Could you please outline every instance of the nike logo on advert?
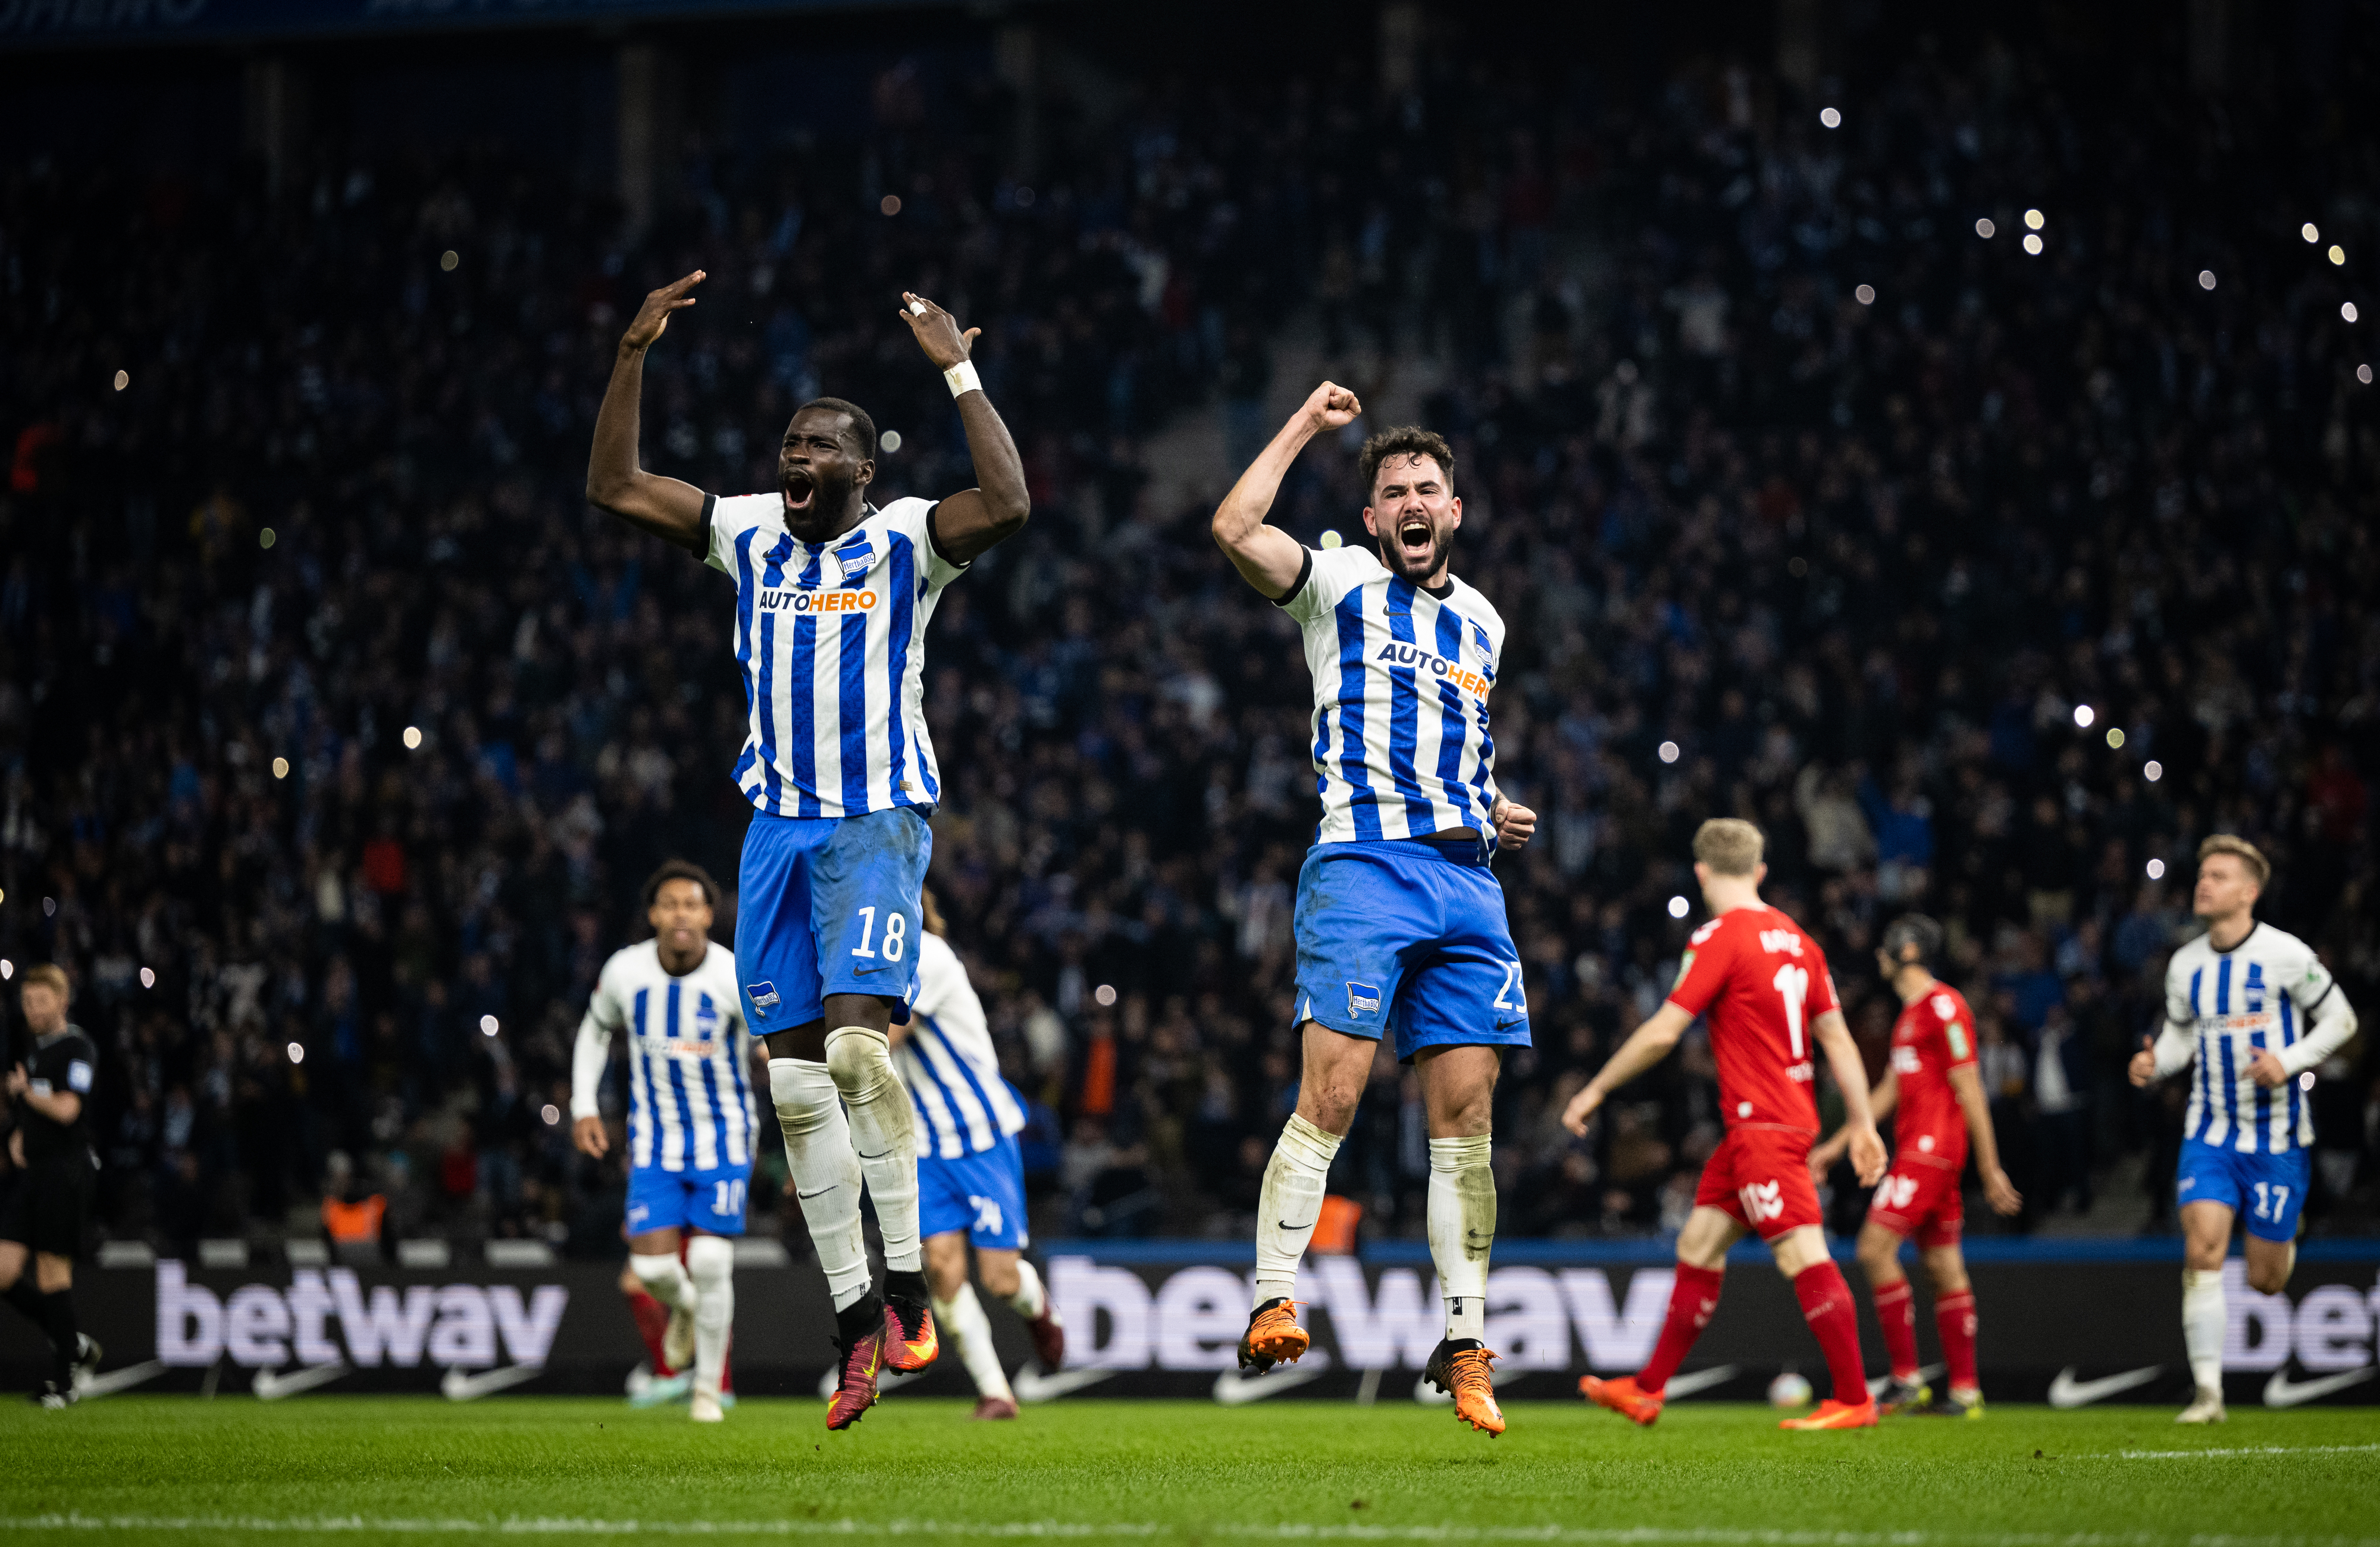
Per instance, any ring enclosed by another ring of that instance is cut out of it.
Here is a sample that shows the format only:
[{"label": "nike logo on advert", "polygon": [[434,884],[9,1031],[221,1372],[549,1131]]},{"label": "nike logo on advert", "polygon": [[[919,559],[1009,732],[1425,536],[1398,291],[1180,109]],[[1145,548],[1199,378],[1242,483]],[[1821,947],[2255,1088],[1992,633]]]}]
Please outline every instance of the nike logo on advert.
[{"label": "nike logo on advert", "polygon": [[2369,1381],[2380,1372],[2380,1366],[2368,1366],[2363,1368],[2300,1383],[2290,1381],[2285,1370],[2276,1370],[2264,1390],[2263,1400],[2269,1408],[2294,1407]]},{"label": "nike logo on advert", "polygon": [[1054,1400],[1110,1379],[1117,1372],[1110,1368],[1078,1368],[1062,1370],[1053,1374],[1044,1375],[1028,1367],[1017,1371],[1012,1379],[1012,1387],[1020,1402],[1039,1402]]},{"label": "nike logo on advert", "polygon": [[1671,1378],[1663,1393],[1664,1401],[1673,1401],[1727,1383],[1739,1374],[1739,1367],[1728,1364],[1703,1370],[1678,1374]]},{"label": "nike logo on advert", "polygon": [[468,1402],[526,1382],[541,1372],[540,1366],[511,1365],[493,1368],[475,1374],[467,1372],[459,1367],[449,1367],[442,1380],[441,1392],[451,1402]]},{"label": "nike logo on advert", "polygon": [[2050,1383],[2047,1400],[2054,1408],[2069,1409],[2086,1406],[2148,1383],[2163,1374],[2164,1366],[2146,1367],[2109,1376],[2085,1381],[2077,1381],[2075,1368],[2070,1366],[2061,1370]]},{"label": "nike logo on advert", "polygon": [[1304,1361],[1297,1365],[1281,1364],[1263,1373],[1251,1375],[1233,1369],[1219,1372],[1211,1394],[1213,1401],[1225,1406],[1246,1405],[1300,1386],[1320,1377],[1329,1364],[1318,1349],[1305,1356],[1305,1361],[1322,1360],[1309,1369]]},{"label": "nike logo on advert", "polygon": [[153,1359],[76,1380],[76,1391],[79,1401],[89,1401],[115,1394],[155,1378],[166,1371],[167,1367],[163,1361]]},{"label": "nike logo on advert", "polygon": [[285,1374],[269,1370],[258,1370],[251,1390],[257,1398],[263,1401],[273,1401],[315,1389],[348,1372],[348,1367],[342,1359],[325,1363],[294,1369]]}]

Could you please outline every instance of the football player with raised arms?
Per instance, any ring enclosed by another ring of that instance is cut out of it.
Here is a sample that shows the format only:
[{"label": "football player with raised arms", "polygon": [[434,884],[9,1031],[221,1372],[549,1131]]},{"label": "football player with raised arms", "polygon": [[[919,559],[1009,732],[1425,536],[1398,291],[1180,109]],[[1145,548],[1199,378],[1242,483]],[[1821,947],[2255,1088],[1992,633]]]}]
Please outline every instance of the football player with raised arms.
[{"label": "football player with raised arms", "polygon": [[2279,1294],[2293,1272],[2300,1215],[2310,1179],[2314,1136],[2310,1090],[2313,1070],[2353,1037],[2359,1020],[2333,976],[2311,945],[2254,918],[2254,907],[2270,878],[2269,861],[2252,843],[2233,834],[2215,834],[2200,845],[2193,909],[2208,930],[2174,952],[2167,971],[2165,1025],[2130,1062],[2130,1081],[2140,1087],[2195,1066],[2175,1185],[2185,1245],[2181,1323],[2195,1395],[2177,1421],[2197,1425],[2225,1421],[2221,1366],[2228,1320],[2223,1268],[2235,1223],[2244,1219],[2246,1283],[2261,1294]]},{"label": "football player with raised arms", "polygon": [[[1989,1108],[1978,1069],[1973,1016],[1961,993],[1933,975],[1946,938],[1937,920],[1912,913],[1888,925],[1876,954],[1878,969],[1903,1005],[1892,1029],[1889,1067],[1870,1102],[1876,1119],[1896,1112],[1894,1158],[1872,1201],[1856,1245],[1889,1357],[1890,1377],[1876,1401],[1880,1414],[1912,1409],[1933,1416],[1980,1418],[1984,1413],[1974,1356],[1978,1323],[1973,1291],[1963,1264],[1961,1177],[1971,1141],[1987,1201],[2001,1215],[2017,1213],[2022,1200],[2000,1165]],[[1948,1376],[1948,1395],[1938,1404],[1920,1378],[1912,1289],[1898,1261],[1902,1243],[1913,1236],[1934,1292],[1936,1319]],[[1850,1144],[1848,1126],[1811,1152],[1812,1176],[1822,1179]]]},{"label": "football player with raised arms", "polygon": [[691,1417],[698,1422],[722,1419],[722,1383],[733,1320],[733,1238],[744,1234],[749,1177],[757,1152],[758,1120],[746,1071],[752,1052],[733,955],[709,939],[718,890],[708,872],[691,863],[673,859],[658,868],[642,891],[652,938],[617,952],[604,964],[573,1052],[573,1141],[582,1152],[600,1159],[610,1148],[599,1097],[613,1036],[625,1034],[631,1096],[628,1132],[630,1183],[625,1211],[631,1273],[670,1315],[661,1344],[672,1370],[692,1370]]},{"label": "football player with raised arms", "polygon": [[[889,1029],[916,980],[922,889],[940,783],[922,705],[926,627],[941,589],[1026,520],[1029,504],[1020,457],[968,358],[978,334],[927,299],[905,293],[899,316],[952,390],[980,485],[935,501],[914,497],[870,504],[879,439],[870,415],[843,398],[819,398],[797,408],[782,436],[774,491],[723,498],[641,469],[638,456],[643,358],[705,275],[699,270],[650,294],[625,333],[598,419],[586,488],[589,501],[701,557],[736,583],[732,642],[747,697],[747,737],[733,775],[755,809],[741,857],[735,955],[747,1015],[770,1049],[770,1091],[786,1143],[789,1170],[834,1302],[844,1365],[828,1427],[847,1428],[875,1401],[880,1369],[922,1370],[938,1349],[919,1246],[916,1122],[892,1060]],[[859,1212],[863,1176],[882,1232],[887,1273],[881,1298],[872,1285]]]},{"label": "football player with raised arms", "polygon": [[1530,1044],[1522,972],[1490,857],[1527,844],[1536,817],[1497,790],[1488,710],[1506,630],[1488,600],[1451,574],[1448,554],[1462,519],[1451,450],[1441,437],[1421,428],[1390,429],[1366,441],[1360,458],[1370,545],[1311,550],[1265,520],[1284,475],[1311,437],[1350,426],[1363,411],[1354,393],[1328,382],[1318,386],[1230,492],[1212,519],[1213,536],[1246,580],[1301,626],[1315,696],[1310,744],[1323,816],[1300,873],[1293,920],[1298,961],[1294,1015],[1304,1051],[1298,1099],[1261,1182],[1253,1311],[1238,1352],[1242,1368],[1259,1371],[1299,1358],[1310,1345],[1293,1301],[1297,1266],[1317,1225],[1329,1167],[1351,1123],[1382,1036],[1418,1071],[1428,1135],[1427,1236],[1445,1301],[1445,1335],[1427,1363],[1426,1377],[1452,1396],[1457,1418],[1490,1434],[1504,1431],[1484,1339],[1485,1291],[1498,1205],[1490,1156],[1491,1100],[1503,1050]]},{"label": "football player with raised arms", "polygon": [[1828,1430],[1874,1426],[1877,1409],[1865,1386],[1853,1303],[1847,1284],[1829,1256],[1807,1156],[1818,1133],[1814,1052],[1823,1051],[1844,1100],[1849,1154],[1863,1185],[1874,1186],[1885,1172],[1885,1151],[1871,1114],[1864,1063],[1844,1020],[1822,950],[1791,918],[1760,899],[1765,839],[1751,822],[1720,817],[1705,822],[1694,839],[1694,874],[1712,919],[1694,932],[1668,1000],[1619,1049],[1564,1110],[1563,1124],[1580,1137],[1607,1098],[1659,1062],[1697,1017],[1706,1016],[1727,1134],[1706,1165],[1689,1219],[1679,1234],[1673,1294],[1654,1352],[1636,1377],[1606,1381],[1589,1374],[1579,1383],[1585,1397],[1648,1427],[1659,1418],[1668,1382],[1718,1308],[1728,1250],[1747,1233],[1758,1232],[1791,1285],[1829,1366],[1833,1395],[1810,1415],[1782,1421],[1786,1429]]}]

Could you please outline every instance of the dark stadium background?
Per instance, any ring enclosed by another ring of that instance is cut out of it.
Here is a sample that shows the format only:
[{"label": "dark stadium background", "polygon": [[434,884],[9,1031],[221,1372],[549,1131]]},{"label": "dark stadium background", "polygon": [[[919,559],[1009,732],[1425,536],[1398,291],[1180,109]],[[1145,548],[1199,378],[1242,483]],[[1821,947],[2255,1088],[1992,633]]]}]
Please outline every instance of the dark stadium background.
[{"label": "dark stadium background", "polygon": [[[599,965],[636,931],[636,885],[669,854],[732,877],[746,810],[725,775],[742,734],[722,579],[581,504],[590,424],[617,330],[647,287],[699,264],[713,277],[650,359],[647,464],[724,492],[768,486],[766,448],[805,396],[847,395],[904,437],[879,486],[933,495],[967,481],[954,416],[892,312],[905,286],[983,326],[983,377],[1027,456],[1033,523],[950,591],[932,627],[928,708],[946,780],[933,876],[1016,1085],[1030,1095],[1037,1234],[1244,1237],[1270,1137],[1293,1099],[1288,890],[1313,820],[1296,638],[1212,549],[1204,520],[1242,461],[1323,372],[1453,439],[1468,517],[1456,564],[1512,624],[1496,718],[1502,784],[1544,814],[1536,847],[1501,861],[1537,1042],[1508,1064],[1496,1120],[1506,1236],[1644,1236],[1678,1223],[1718,1129],[1707,1051],[1691,1045],[1573,1145],[1553,1114],[1670,982],[1693,825],[1734,811],[1770,834],[1773,898],[1822,937],[1874,1067],[1892,1017],[1868,952],[1898,909],[1944,917],[2026,1214],[2004,1228],[1971,1200],[1972,1232],[2164,1232],[2180,1092],[2126,1086],[2206,833],[2243,832],[2276,859],[2265,916],[2314,941],[2368,1016],[2380,978],[2370,784],[2380,766],[2379,449],[2369,311],[2380,233],[2371,5],[1894,5],[807,7],[707,18],[661,6],[425,14],[361,6],[0,9],[0,957],[66,964],[106,1061],[95,1103],[105,1235],[188,1255],[197,1238],[315,1236],[323,1188],[388,1198],[391,1237],[538,1236],[582,1257],[615,1256],[623,1177],[567,1146],[567,1046]],[[2380,1092],[2365,1036],[2322,1074],[2313,1233],[2370,1236],[2380,1203]],[[1334,1177],[1375,1238],[1418,1236],[1426,1156],[1414,1087],[1383,1063]],[[1351,445],[1315,446],[1276,512],[1302,538],[1361,532]],[[1852,1227],[1864,1201],[1841,1175],[1832,1222]]]}]

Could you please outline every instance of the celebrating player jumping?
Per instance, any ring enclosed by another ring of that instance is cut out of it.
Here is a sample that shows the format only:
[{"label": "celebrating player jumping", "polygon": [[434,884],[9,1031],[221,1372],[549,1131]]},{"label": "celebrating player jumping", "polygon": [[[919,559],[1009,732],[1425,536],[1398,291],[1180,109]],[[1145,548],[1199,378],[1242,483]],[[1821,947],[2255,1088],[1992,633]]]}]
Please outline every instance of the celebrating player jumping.
[{"label": "celebrating player jumping", "polygon": [[[640,469],[637,451],[643,358],[705,275],[699,270],[649,295],[623,338],[600,413],[586,486],[589,501],[698,555],[736,581],[734,651],[747,690],[747,739],[733,775],[756,810],[742,851],[735,952],[747,1017],[771,1048],[770,1080],[793,1179],[835,1304],[844,1370],[828,1427],[847,1428],[874,1402],[880,1369],[921,1370],[937,1353],[918,1236],[915,1127],[909,1101],[893,1069],[888,1031],[917,972],[921,895],[940,783],[922,708],[925,630],[941,590],[1028,517],[1022,462],[968,356],[976,333],[930,302],[905,292],[901,317],[953,392],[981,486],[934,502],[908,496],[879,508],[865,498],[876,475],[877,427],[859,406],[831,396],[802,405],[783,434],[774,492],[722,498]],[[858,1209],[863,1175],[882,1232],[888,1276],[880,1302],[871,1285]]]},{"label": "celebrating player jumping", "polygon": [[1376,546],[1310,550],[1264,520],[1284,475],[1308,439],[1350,425],[1362,412],[1354,394],[1327,382],[1317,388],[1224,499],[1212,532],[1245,579],[1301,624],[1315,691],[1312,745],[1323,817],[1300,874],[1294,917],[1298,960],[1295,1005],[1305,1059],[1296,1108],[1277,1142],[1260,1188],[1254,1310],[1238,1351],[1241,1367],[1259,1370],[1299,1358],[1310,1344],[1292,1302],[1298,1262],[1315,1230],[1330,1165],[1351,1123],[1384,1029],[1401,1060],[1417,1065],[1428,1131],[1427,1236],[1446,1301],[1446,1331],[1425,1370],[1475,1430],[1503,1431],[1483,1339],[1486,1284],[1498,1206],[1490,1157],[1491,1101],[1502,1048],[1530,1044],[1521,970],[1490,854],[1526,844],[1536,818],[1496,790],[1488,705],[1504,640],[1504,623],[1484,596],[1449,573],[1449,550],[1463,516],[1448,444],[1425,429],[1392,429],[1366,442],[1359,463],[1370,497],[1363,518]]},{"label": "celebrating player jumping", "polygon": [[[1889,1068],[1871,1101],[1876,1119],[1895,1111],[1895,1157],[1871,1205],[1856,1246],[1890,1358],[1890,1380],[1876,1400],[1882,1414],[1912,1407],[1933,1416],[1980,1418],[1984,1410],[1974,1361],[1978,1317],[1961,1248],[1962,1219],[1961,1182],[1971,1135],[1987,1201],[2001,1214],[2016,1213],[2022,1201],[2000,1165],[1988,1105],[1978,1072],[1973,1017],[1963,996],[1932,974],[1945,941],[1940,924],[1922,915],[1908,915],[1888,926],[1877,952],[1878,968],[1904,1005],[1892,1029]],[[1932,1287],[1949,1391],[1936,1404],[1919,1376],[1912,1290],[1898,1261],[1901,1244],[1914,1234]],[[1846,1150],[1853,1130],[1848,1126],[1811,1153],[1811,1172],[1821,1179]]]},{"label": "celebrating player jumping", "polygon": [[2312,1104],[2303,1087],[2313,1070],[2354,1036],[2358,1019],[2329,970],[2305,942],[2255,920],[2253,910],[2271,871],[2260,850],[2239,836],[2216,834],[2200,846],[2193,910],[2210,928],[2172,954],[2167,973],[2165,1027],[2131,1062],[2130,1079],[2137,1087],[2197,1065],[2175,1183],[2185,1239],[2183,1333],[2196,1394],[2177,1421],[2197,1424],[2225,1421],[2221,1360],[2228,1324],[2223,1266],[2235,1220],[2245,1211],[2246,1281],[2259,1294],[2280,1294],[2294,1267],[2299,1217],[2311,1176]]},{"label": "celebrating player jumping", "polygon": [[598,1096],[613,1035],[627,1031],[632,1099],[628,1134],[630,1185],[625,1212],[631,1272],[670,1315],[662,1347],[672,1370],[693,1370],[690,1413],[696,1421],[722,1420],[722,1379],[733,1319],[732,1238],[742,1235],[759,1126],[746,1074],[750,1035],[738,998],[735,957],[710,940],[716,884],[700,867],[674,859],[661,866],[642,893],[654,938],[617,952],[605,964],[580,1028],[573,1062],[573,1139],[580,1151],[600,1158],[609,1147]]},{"label": "celebrating player jumping", "polygon": [[1583,1378],[1580,1390],[1590,1399],[1648,1427],[1658,1419],[1668,1381],[1718,1307],[1728,1249],[1748,1231],[1759,1232],[1792,1286],[1829,1367],[1834,1394],[1808,1417],[1783,1420],[1789,1430],[1872,1427],[1877,1407],[1865,1388],[1855,1315],[1848,1285],[1828,1254],[1807,1158],[1818,1128],[1812,1043],[1824,1050],[1845,1102],[1850,1157],[1864,1185],[1874,1185],[1884,1172],[1885,1152],[1871,1115],[1864,1065],[1841,1014],[1823,953],[1791,919],[1761,900],[1763,835],[1751,822],[1724,817],[1705,822],[1694,839],[1694,872],[1712,919],[1693,934],[1676,985],[1660,1009],[1640,1027],[1570,1103],[1561,1120],[1579,1136],[1609,1094],[1656,1065],[1706,1010],[1727,1134],[1705,1168],[1693,1211],[1677,1241],[1678,1266],[1667,1318],[1651,1358],[1634,1378]]}]

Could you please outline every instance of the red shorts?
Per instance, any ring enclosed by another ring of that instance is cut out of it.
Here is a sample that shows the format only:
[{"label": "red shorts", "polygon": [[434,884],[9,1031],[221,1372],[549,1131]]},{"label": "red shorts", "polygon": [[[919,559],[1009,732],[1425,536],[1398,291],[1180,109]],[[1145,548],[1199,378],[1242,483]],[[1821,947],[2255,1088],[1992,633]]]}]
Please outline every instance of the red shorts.
[{"label": "red shorts", "polygon": [[1913,1237],[1921,1248],[1954,1246],[1960,1243],[1962,1226],[1961,1169],[1909,1158],[1897,1158],[1874,1195],[1867,1217],[1903,1237]]},{"label": "red shorts", "polygon": [[1695,1206],[1718,1208],[1769,1241],[1794,1228],[1821,1224],[1820,1205],[1806,1161],[1816,1136],[1808,1130],[1767,1127],[1730,1128],[1705,1167],[1695,1196]]}]

